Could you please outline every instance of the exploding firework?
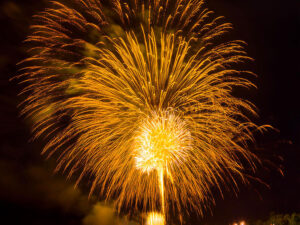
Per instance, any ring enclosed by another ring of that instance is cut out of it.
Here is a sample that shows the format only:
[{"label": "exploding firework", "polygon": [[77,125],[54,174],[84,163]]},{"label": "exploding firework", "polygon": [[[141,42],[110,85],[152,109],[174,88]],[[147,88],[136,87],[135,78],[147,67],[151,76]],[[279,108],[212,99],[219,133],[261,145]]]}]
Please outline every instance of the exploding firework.
[{"label": "exploding firework", "polygon": [[34,137],[44,137],[47,141],[43,153],[58,155],[57,170],[67,171],[69,176],[78,175],[77,184],[85,177],[90,177],[90,194],[97,194],[115,202],[118,211],[126,208],[150,213],[148,223],[165,223],[165,217],[170,210],[183,214],[188,207],[200,214],[213,202],[212,188],[218,188],[222,194],[222,186],[231,183],[235,187],[237,178],[244,180],[242,161],[247,161],[254,169],[253,156],[247,149],[247,143],[253,141],[253,131],[264,129],[251,122],[246,114],[256,115],[253,105],[247,101],[233,96],[232,89],[236,87],[248,88],[255,85],[241,75],[251,73],[234,69],[235,64],[250,60],[243,48],[243,42],[239,41],[220,42],[220,37],[230,29],[232,25],[223,22],[221,17],[211,18],[212,12],[204,8],[202,0],[115,0],[111,1],[91,0],[70,0],[63,3],[54,1],[46,10],[35,17],[36,25],[32,26],[32,33],[27,40],[33,46],[30,50],[31,57],[22,62],[24,72],[21,76],[26,86],[23,92],[27,97],[23,103],[23,114],[28,116],[33,122]]}]

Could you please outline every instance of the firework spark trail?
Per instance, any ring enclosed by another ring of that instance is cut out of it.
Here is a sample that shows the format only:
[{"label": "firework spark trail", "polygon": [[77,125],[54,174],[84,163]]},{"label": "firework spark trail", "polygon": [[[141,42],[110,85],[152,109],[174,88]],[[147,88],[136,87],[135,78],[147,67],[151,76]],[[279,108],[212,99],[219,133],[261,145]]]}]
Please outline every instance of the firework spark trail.
[{"label": "firework spark trail", "polygon": [[[234,69],[234,65],[250,60],[243,48],[244,43],[240,41],[231,41],[216,44],[215,39],[221,36],[231,28],[231,24],[221,22],[221,17],[211,18],[212,12],[204,8],[202,0],[115,0],[111,2],[95,0],[70,0],[65,4],[54,1],[48,9],[36,16],[36,25],[32,26],[32,33],[27,40],[33,46],[30,51],[31,57],[22,62],[23,70],[22,78],[26,86],[23,92],[28,97],[24,100],[22,113],[32,119],[34,138],[43,137],[48,141],[42,153],[58,154],[57,170],[68,171],[69,177],[78,173],[77,185],[84,177],[91,176],[91,195],[96,191],[107,199],[115,201],[117,209],[132,208],[136,211],[159,212],[166,216],[170,210],[183,214],[186,208],[191,208],[201,215],[213,202],[212,188],[217,187],[222,195],[222,187],[231,183],[234,190],[237,185],[235,180],[239,177],[245,182],[244,167],[241,161],[245,159],[253,169],[255,156],[247,150],[247,143],[253,141],[253,130],[265,130],[266,126],[259,127],[249,119],[247,115],[256,115],[253,105],[245,100],[235,97],[231,93],[233,88],[240,87],[249,88],[255,86],[242,75],[252,73]],[[152,218],[159,218],[158,214],[150,214]]]}]

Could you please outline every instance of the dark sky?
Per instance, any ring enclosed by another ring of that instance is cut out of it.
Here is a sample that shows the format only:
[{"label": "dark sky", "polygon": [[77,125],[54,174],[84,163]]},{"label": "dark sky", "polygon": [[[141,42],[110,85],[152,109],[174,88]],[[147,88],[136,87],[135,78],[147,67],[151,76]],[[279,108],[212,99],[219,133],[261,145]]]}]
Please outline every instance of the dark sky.
[{"label": "dark sky", "polygon": [[[255,81],[259,89],[249,91],[250,98],[257,106],[261,117],[260,122],[273,125],[278,131],[271,131],[258,137],[256,146],[252,149],[262,160],[263,164],[258,169],[256,176],[265,182],[265,184],[253,179],[250,185],[240,184],[240,191],[237,197],[230,191],[224,192],[224,200],[216,196],[216,206],[212,207],[212,213],[207,213],[204,219],[196,219],[191,215],[189,223],[196,224],[226,225],[240,219],[251,220],[266,218],[271,212],[280,213],[287,213],[300,212],[300,201],[299,197],[300,183],[299,157],[300,143],[300,109],[299,105],[300,89],[298,79],[300,75],[299,56],[299,42],[300,38],[297,33],[300,26],[300,1],[264,0],[207,0],[209,8],[215,11],[217,15],[224,15],[227,21],[232,22],[235,29],[232,34],[234,38],[241,39],[248,43],[247,50],[249,54],[256,61],[249,66],[258,76]],[[92,225],[96,210],[100,214],[110,215],[110,208],[96,204],[94,199],[88,201],[85,187],[74,191],[71,181],[66,181],[63,174],[53,174],[55,159],[46,160],[40,153],[43,143],[42,141],[29,142],[30,136],[29,126],[26,121],[18,116],[17,106],[20,102],[22,97],[17,96],[20,88],[15,81],[8,82],[17,72],[17,63],[26,57],[25,46],[22,42],[28,33],[28,28],[31,22],[31,16],[45,8],[44,1],[30,0],[1,0],[0,5],[0,143],[0,197],[1,219],[8,222],[3,224],[54,224],[75,225],[79,224]],[[278,170],[282,169],[284,176]]]}]

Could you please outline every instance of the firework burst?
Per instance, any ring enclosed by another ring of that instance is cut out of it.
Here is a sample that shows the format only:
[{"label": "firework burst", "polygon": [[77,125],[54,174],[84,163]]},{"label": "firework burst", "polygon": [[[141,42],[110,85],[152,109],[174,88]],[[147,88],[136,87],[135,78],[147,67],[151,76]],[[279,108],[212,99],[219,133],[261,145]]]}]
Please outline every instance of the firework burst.
[{"label": "firework burst", "polygon": [[222,194],[221,186],[231,182],[235,186],[235,179],[240,178],[244,180],[242,158],[246,159],[254,169],[253,156],[247,149],[247,143],[253,140],[253,130],[263,129],[250,121],[244,112],[255,114],[254,108],[250,103],[231,94],[233,88],[238,87],[248,88],[255,85],[240,75],[251,72],[235,70],[233,65],[250,59],[245,52],[240,41],[233,41],[214,44],[215,39],[225,33],[231,28],[230,24],[221,22],[221,17],[211,18],[212,12],[204,8],[202,0],[115,0],[110,2],[97,0],[70,0],[65,3],[52,2],[50,7],[36,16],[36,25],[32,26],[32,33],[27,39],[33,46],[30,51],[31,57],[22,62],[24,72],[21,79],[27,84],[23,92],[27,97],[23,104],[23,113],[33,120],[34,137],[46,137],[47,143],[43,152],[49,155],[58,154],[58,170],[68,171],[69,176],[78,175],[77,184],[83,177],[90,176],[91,186],[90,194],[97,193],[109,200],[114,200],[117,209],[130,208],[138,211],[151,212],[149,221],[159,220],[162,225],[166,222],[164,216],[170,209],[183,214],[186,208],[191,208],[201,214],[213,201],[212,187],[217,187]]}]

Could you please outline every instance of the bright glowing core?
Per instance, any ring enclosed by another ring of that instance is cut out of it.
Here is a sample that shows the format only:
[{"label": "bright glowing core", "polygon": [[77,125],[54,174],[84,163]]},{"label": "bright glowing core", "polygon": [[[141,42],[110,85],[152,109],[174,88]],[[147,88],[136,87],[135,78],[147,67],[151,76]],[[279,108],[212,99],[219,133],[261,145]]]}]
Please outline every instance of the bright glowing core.
[{"label": "bright glowing core", "polygon": [[163,215],[159,213],[152,212],[148,214],[146,225],[164,225],[165,223],[165,219]]},{"label": "bright glowing core", "polygon": [[144,172],[148,173],[154,169],[159,170],[163,169],[168,171],[169,167],[176,163],[179,164],[185,159],[187,154],[191,147],[191,135],[186,126],[184,122],[177,116],[172,113],[165,112],[159,115],[156,113],[150,117],[145,120],[136,139],[135,152],[135,161],[136,167]]}]

